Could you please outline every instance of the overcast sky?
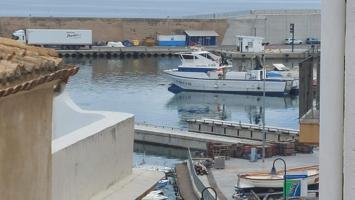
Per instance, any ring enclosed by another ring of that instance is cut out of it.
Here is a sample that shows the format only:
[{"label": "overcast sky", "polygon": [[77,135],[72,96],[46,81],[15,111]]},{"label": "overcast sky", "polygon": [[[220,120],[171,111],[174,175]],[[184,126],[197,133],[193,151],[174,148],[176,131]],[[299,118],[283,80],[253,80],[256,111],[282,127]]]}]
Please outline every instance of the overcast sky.
[{"label": "overcast sky", "polygon": [[245,10],[262,9],[320,9],[320,0],[0,0],[0,16],[39,16],[88,17],[159,17],[164,18],[203,14],[228,12]]}]

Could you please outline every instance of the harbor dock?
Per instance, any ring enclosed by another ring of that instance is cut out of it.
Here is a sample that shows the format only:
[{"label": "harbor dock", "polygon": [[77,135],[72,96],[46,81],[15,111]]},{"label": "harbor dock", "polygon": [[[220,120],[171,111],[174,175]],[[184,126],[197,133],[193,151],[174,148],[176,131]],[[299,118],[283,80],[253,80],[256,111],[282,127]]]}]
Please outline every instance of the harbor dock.
[{"label": "harbor dock", "polygon": [[[228,200],[232,200],[232,196],[234,192],[234,187],[237,183],[237,175],[240,173],[265,171],[269,172],[272,167],[272,163],[275,158],[266,158],[264,163],[262,160],[255,162],[251,162],[245,159],[238,159],[232,158],[228,160],[225,160],[225,169],[218,169],[212,168],[211,172],[213,175],[218,187],[227,198]],[[293,156],[281,156],[280,158],[284,159],[287,164],[287,168],[292,168],[304,166],[319,165],[319,154],[318,149],[311,154],[297,154]],[[276,164],[277,169],[282,169],[282,165]]]},{"label": "harbor dock", "polygon": [[[199,120],[188,120],[188,131],[191,132],[202,133],[216,135],[221,135],[229,137],[233,137],[238,138],[262,141],[264,137],[264,132],[263,127],[259,125],[237,122],[209,119],[201,119]],[[286,128],[275,127],[269,126],[265,126],[266,141],[271,142],[281,142],[297,140],[298,136],[299,130]]]},{"label": "harbor dock", "polygon": [[166,127],[162,127],[140,123],[136,123],[134,129],[135,127],[135,135],[134,137],[135,141],[152,143],[177,147],[184,148],[189,148],[199,150],[207,150],[206,144],[209,142],[219,143],[234,144],[241,144],[260,145],[263,143],[259,141],[246,139],[229,137],[227,136],[207,134],[203,133],[189,132],[182,129]]},{"label": "harbor dock", "polygon": [[[115,58],[134,57],[136,58],[143,57],[174,56],[174,53],[191,51],[190,47],[174,47],[154,46],[150,47],[144,46],[122,47],[115,47],[95,46],[90,49],[66,50],[56,50],[60,57],[75,57],[80,58],[84,57],[89,58],[89,57],[98,58]],[[257,54],[260,55],[264,55],[268,58],[273,59],[303,59],[307,57],[314,51],[305,46],[301,49],[296,49],[293,53],[289,48],[288,50],[289,46],[282,46],[281,48],[275,49],[268,49],[263,52]],[[236,47],[228,46],[211,46],[209,47],[204,47],[205,50],[213,52],[218,52],[224,55],[229,58],[242,59],[248,59],[255,57],[256,53],[242,52],[238,52]]]}]

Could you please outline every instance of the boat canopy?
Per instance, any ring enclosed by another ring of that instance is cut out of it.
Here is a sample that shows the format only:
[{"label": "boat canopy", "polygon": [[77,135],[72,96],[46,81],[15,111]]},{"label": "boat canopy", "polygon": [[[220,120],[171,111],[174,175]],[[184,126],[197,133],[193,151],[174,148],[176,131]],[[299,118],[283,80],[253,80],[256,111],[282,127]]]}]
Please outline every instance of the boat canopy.
[{"label": "boat canopy", "polygon": [[288,71],[291,69],[287,68],[284,64],[273,64],[273,65],[277,70],[278,71]]}]

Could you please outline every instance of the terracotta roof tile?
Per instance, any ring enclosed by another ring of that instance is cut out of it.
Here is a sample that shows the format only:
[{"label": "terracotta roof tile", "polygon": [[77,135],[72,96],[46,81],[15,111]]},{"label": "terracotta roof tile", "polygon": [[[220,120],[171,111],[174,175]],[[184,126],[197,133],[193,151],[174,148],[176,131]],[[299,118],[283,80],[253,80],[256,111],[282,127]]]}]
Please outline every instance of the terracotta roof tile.
[{"label": "terracotta roof tile", "polygon": [[[55,50],[51,49],[29,46],[10,39],[0,37],[0,91],[13,87],[18,86],[32,80],[40,80],[44,81],[43,77],[48,77],[44,80],[49,81],[50,81],[49,77],[53,78],[53,75],[56,74],[55,78],[67,79],[66,75],[70,76],[71,75],[76,73],[78,69],[74,66],[64,64],[63,60],[59,58]],[[42,82],[38,82],[39,84]]]}]

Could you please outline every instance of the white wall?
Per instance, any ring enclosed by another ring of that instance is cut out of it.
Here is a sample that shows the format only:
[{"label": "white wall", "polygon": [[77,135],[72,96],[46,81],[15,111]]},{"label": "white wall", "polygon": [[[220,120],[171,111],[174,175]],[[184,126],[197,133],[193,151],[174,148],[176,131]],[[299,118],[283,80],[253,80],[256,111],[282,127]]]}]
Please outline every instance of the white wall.
[{"label": "white wall", "polygon": [[[52,152],[53,156],[52,165],[52,174],[53,178],[52,197],[53,200],[84,200],[88,199],[97,193],[107,188],[114,183],[131,174],[133,154],[134,126],[134,122],[133,115],[120,113],[83,111],[79,108],[70,100],[68,96],[65,95],[57,97],[54,106],[63,110],[55,113],[54,124],[58,125],[75,124],[78,126],[71,125],[72,129],[69,133],[65,134],[59,131],[67,131],[69,129],[57,127],[57,136],[52,143]],[[85,115],[89,116],[87,121],[72,117],[76,116],[85,117]],[[97,120],[93,120],[92,116],[101,116]]]},{"label": "white wall", "polygon": [[[262,44],[262,40],[261,38],[245,37],[237,37],[237,46],[239,46],[239,48],[242,44],[242,52],[253,52],[257,53],[258,52],[262,52],[264,50],[264,46]],[[249,46],[249,43],[252,43],[252,46]]]},{"label": "white wall", "polygon": [[276,12],[272,12],[268,11],[264,13],[259,13],[251,14],[244,16],[237,17],[236,19],[229,19],[228,22],[229,26],[227,29],[222,42],[222,45],[234,45],[236,41],[235,35],[243,35],[256,36],[265,38],[264,42],[269,42],[272,44],[282,44],[286,38],[290,38],[289,27],[290,22],[295,24],[295,38],[305,41],[309,37],[315,37],[320,39],[321,35],[321,17],[319,13],[312,10],[308,11],[299,13],[295,12],[289,13]]},{"label": "white wall", "polygon": [[[321,54],[320,87],[320,200],[340,200],[343,196],[343,156],[344,150],[343,146],[344,138],[344,94],[344,75],[345,37],[345,0],[323,0],[322,5],[322,25],[321,29],[323,34],[322,37]],[[345,174],[344,178],[351,174]],[[354,138],[349,139],[354,141]],[[351,149],[344,149],[347,151]]]},{"label": "white wall", "polygon": [[346,24],[345,63],[345,93],[344,126],[344,187],[343,194],[344,200],[355,200],[355,130],[355,126],[354,122],[355,118],[355,106],[354,102],[355,98],[355,88],[354,90],[355,82],[355,56],[354,58],[355,50],[355,0],[347,0],[346,17]]}]

